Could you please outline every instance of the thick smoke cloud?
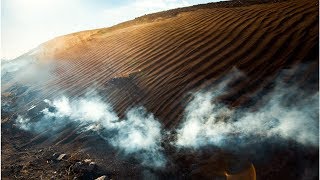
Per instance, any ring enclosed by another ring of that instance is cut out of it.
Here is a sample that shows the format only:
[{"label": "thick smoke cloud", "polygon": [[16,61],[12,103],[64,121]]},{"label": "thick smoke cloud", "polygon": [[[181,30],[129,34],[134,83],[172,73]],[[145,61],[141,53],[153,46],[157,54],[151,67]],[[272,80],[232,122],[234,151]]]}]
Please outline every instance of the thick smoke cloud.
[{"label": "thick smoke cloud", "polygon": [[110,104],[105,103],[98,96],[91,96],[82,98],[70,100],[68,97],[62,97],[52,101],[48,100],[44,101],[50,106],[42,110],[43,117],[39,121],[31,122],[30,119],[19,116],[16,120],[17,125],[24,130],[31,130],[40,132],[55,127],[62,127],[69,122],[73,122],[80,123],[83,127],[83,131],[94,131],[98,133],[114,147],[119,149],[128,155],[133,155],[145,165],[153,167],[164,167],[166,160],[162,152],[162,147],[160,146],[161,138],[161,124],[155,119],[153,115],[149,113],[142,107],[130,109],[126,114],[125,119],[120,119],[113,110]]},{"label": "thick smoke cloud", "polygon": [[223,106],[218,104],[212,103],[212,101],[215,96],[211,93],[198,93],[186,108],[185,113],[185,121],[182,125],[180,129],[177,130],[178,133],[176,145],[178,146],[193,147],[197,148],[206,145],[210,144],[214,144],[218,145],[223,143],[226,134],[231,133],[233,126],[225,121],[232,117],[233,111]]},{"label": "thick smoke cloud", "polygon": [[319,96],[318,92],[314,94],[305,94],[302,89],[295,87],[288,87],[279,82],[273,92],[269,95],[266,103],[256,111],[252,111],[245,109],[233,109],[217,102],[217,93],[207,92],[196,93],[193,99],[186,108],[184,121],[178,130],[176,146],[181,147],[198,148],[209,145],[217,146],[225,148],[237,148],[269,140],[276,141],[280,141],[284,140],[295,141],[303,145],[313,146],[317,147],[319,140],[318,111],[319,113]]}]

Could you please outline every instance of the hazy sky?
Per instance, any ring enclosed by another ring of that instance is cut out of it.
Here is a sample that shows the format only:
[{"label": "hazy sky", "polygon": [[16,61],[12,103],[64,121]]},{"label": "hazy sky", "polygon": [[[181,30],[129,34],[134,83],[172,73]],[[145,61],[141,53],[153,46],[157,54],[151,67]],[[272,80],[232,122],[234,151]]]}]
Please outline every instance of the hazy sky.
[{"label": "hazy sky", "polygon": [[66,34],[83,30],[107,27],[146,14],[153,12],[197,4],[206,3],[220,0],[1,0],[1,58],[14,58],[32,49],[41,43],[60,35]]}]

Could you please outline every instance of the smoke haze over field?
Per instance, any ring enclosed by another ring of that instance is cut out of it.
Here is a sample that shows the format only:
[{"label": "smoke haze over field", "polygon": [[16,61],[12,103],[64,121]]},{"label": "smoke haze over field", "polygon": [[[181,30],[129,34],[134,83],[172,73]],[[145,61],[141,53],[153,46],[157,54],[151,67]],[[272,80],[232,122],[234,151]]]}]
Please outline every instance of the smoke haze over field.
[{"label": "smoke haze over field", "polygon": [[[195,94],[193,99],[186,108],[184,120],[177,130],[177,140],[173,144],[178,148],[190,148],[199,149],[204,146],[215,146],[228,149],[237,149],[255,144],[271,141],[276,144],[285,141],[295,141],[301,145],[318,147],[318,93],[311,95],[302,94],[303,99],[295,99],[296,95],[302,90],[293,87],[287,88],[279,84],[272,93],[269,100],[261,107],[256,111],[252,112],[244,109],[236,110],[219,103],[215,98],[221,93],[215,92],[200,92]],[[31,122],[30,119],[19,116],[16,121],[20,128],[27,130],[36,130],[40,132],[53,127],[61,127],[70,122],[77,122],[83,125],[83,131],[95,131],[109,143],[126,154],[133,155],[140,160],[143,165],[154,167],[164,167],[167,161],[160,144],[163,138],[165,131],[160,124],[152,114],[147,112],[145,108],[141,107],[129,109],[124,119],[120,119],[110,104],[103,102],[98,95],[69,100],[66,96],[51,101],[46,99],[45,101],[50,107],[42,110],[43,116],[40,121]]]},{"label": "smoke haze over field", "polygon": [[46,100],[44,101],[51,107],[42,110],[43,116],[39,121],[31,122],[30,119],[19,116],[16,121],[19,127],[25,130],[31,130],[41,132],[54,127],[59,127],[61,128],[68,123],[73,122],[77,122],[84,126],[82,131],[93,131],[98,132],[100,136],[107,140],[112,146],[122,151],[126,154],[130,155],[134,154],[137,159],[140,160],[143,165],[147,165],[153,167],[164,167],[166,160],[162,152],[162,147],[160,146],[161,138],[161,124],[156,120],[152,114],[147,113],[145,109],[141,107],[137,108],[133,108],[128,111],[125,119],[120,119],[109,104],[103,102],[96,96],[93,96],[70,100],[66,97],[62,97],[52,101]]},{"label": "smoke haze over field", "polygon": [[215,103],[214,98],[216,97],[210,93],[200,93],[196,94],[193,101],[187,106],[185,120],[178,131],[178,139],[176,143],[178,147],[188,147],[199,148],[202,146],[211,145],[229,148],[233,147],[229,145],[246,146],[253,144],[263,142],[269,139],[283,140],[288,140],[295,141],[304,145],[318,146],[318,93],[308,96],[304,100],[292,98],[297,92],[292,88],[287,92],[292,93],[290,98],[284,90],[279,87],[277,91],[273,92],[272,98],[262,107],[260,107],[258,111],[254,112],[230,109],[223,105]]},{"label": "smoke haze over field", "polygon": [[[245,78],[244,74],[234,68],[213,90],[196,92],[193,98],[187,105],[184,112],[184,117],[176,129],[176,139],[166,143],[173,144],[176,149],[189,148],[198,150],[205,146],[212,146],[224,149],[239,149],[248,147],[253,144],[260,144],[268,141],[275,144],[289,141],[293,141],[304,146],[318,147],[318,119],[319,115],[318,102],[318,93],[307,93],[299,87],[286,84],[279,80],[269,94],[262,99],[263,104],[253,111],[245,108],[232,108],[218,101],[218,97],[226,93],[229,83],[239,78]],[[88,132],[95,132],[113,147],[124,154],[135,157],[142,165],[157,168],[164,167],[170,161],[164,152],[164,148],[161,144],[165,135],[173,132],[165,130],[155,116],[142,106],[128,109],[124,118],[119,118],[111,103],[104,101],[95,90],[82,97],[75,97],[63,96],[43,100],[46,105],[42,110],[31,104],[27,111],[37,111],[35,117],[24,114],[17,114],[16,124],[20,128],[27,131],[40,133],[45,132],[51,134],[71,123],[81,124],[82,129],[77,133]],[[21,84],[31,89],[35,82],[40,86],[52,78],[51,66],[45,64],[41,66],[31,60],[6,62],[2,67],[2,82],[12,81],[17,82],[17,90]],[[12,102],[4,102],[5,105]],[[42,76],[37,75],[38,71]]]},{"label": "smoke haze over field", "polygon": [[[210,145],[217,146],[222,148],[235,149],[242,147],[248,147],[254,144],[261,144],[268,141],[276,144],[285,141],[294,141],[302,145],[319,147],[319,127],[318,123],[319,115],[319,92],[309,92],[301,87],[283,82],[282,76],[292,74],[292,69],[282,71],[276,81],[272,90],[266,95],[259,99],[261,104],[254,110],[246,108],[232,108],[219,102],[219,97],[229,91],[229,84],[239,78],[245,78],[245,75],[234,67],[231,72],[217,85],[213,88],[214,90],[195,93],[192,101],[186,107],[183,121],[177,131],[177,142],[175,143],[177,147],[199,148]],[[304,65],[300,65],[301,72],[305,69]]]}]

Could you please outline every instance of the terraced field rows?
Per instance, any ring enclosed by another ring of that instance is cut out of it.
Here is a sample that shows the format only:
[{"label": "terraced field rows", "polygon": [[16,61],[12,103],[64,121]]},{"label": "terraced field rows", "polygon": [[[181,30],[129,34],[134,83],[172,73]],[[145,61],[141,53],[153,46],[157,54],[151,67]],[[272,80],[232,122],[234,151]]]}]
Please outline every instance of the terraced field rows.
[{"label": "terraced field rows", "polygon": [[[114,30],[96,30],[77,34],[64,37],[60,46],[55,47],[50,42],[44,45],[45,53],[38,56],[41,60],[55,59],[57,66],[53,79],[46,84],[52,89],[41,97],[30,103],[33,104],[40,99],[56,96],[60,93],[60,90],[74,97],[82,95],[87,92],[87,87],[102,90],[119,114],[123,114],[130,106],[142,105],[152,112],[168,127],[176,125],[181,118],[185,104],[190,100],[189,92],[210,88],[233,69],[241,71],[245,76],[233,83],[228,93],[220,98],[224,102],[232,106],[253,106],[257,103],[252,97],[261,96],[283,69],[293,67],[298,64],[308,64],[306,76],[302,76],[299,81],[303,82],[318,71],[318,36],[318,1],[313,0],[301,1],[296,0],[276,3],[232,8],[212,8],[180,13],[176,16],[161,19],[150,22],[144,22]],[[83,37],[78,43],[71,36]]]}]

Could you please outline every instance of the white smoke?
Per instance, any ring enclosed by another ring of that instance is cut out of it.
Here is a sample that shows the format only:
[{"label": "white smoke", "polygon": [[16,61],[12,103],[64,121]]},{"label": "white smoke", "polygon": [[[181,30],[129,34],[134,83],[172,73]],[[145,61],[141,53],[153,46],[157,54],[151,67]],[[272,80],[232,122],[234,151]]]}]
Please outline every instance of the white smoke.
[{"label": "white smoke", "polygon": [[16,121],[19,127],[25,130],[32,130],[43,131],[61,124],[66,125],[68,121],[81,123],[85,127],[82,131],[96,131],[113,146],[119,149],[128,155],[133,154],[141,161],[143,165],[154,167],[164,167],[166,160],[162,152],[162,147],[160,146],[161,138],[161,124],[156,120],[152,114],[148,114],[144,108],[133,108],[128,111],[125,119],[120,119],[109,104],[105,103],[98,96],[88,97],[70,100],[68,97],[62,97],[51,101],[46,99],[45,101],[50,107],[41,111],[44,115],[42,119],[32,123],[28,118],[24,119],[23,117],[19,116]]},{"label": "white smoke", "polygon": [[111,140],[112,145],[119,148],[124,150],[127,154],[134,153],[140,153],[142,156],[142,163],[145,165],[150,165],[156,167],[162,167],[165,165],[166,161],[163,153],[161,153],[162,149],[161,145],[160,145],[162,137],[161,130],[161,124],[156,120],[152,114],[148,114],[145,109],[140,107],[141,108],[134,108],[128,111],[126,115],[126,119],[118,123],[118,135],[113,137]]},{"label": "white smoke", "polygon": [[[291,91],[299,91],[291,87],[286,89],[279,86],[265,105],[255,112],[245,111],[236,112],[236,111],[216,102],[215,99],[215,93],[197,93],[193,99],[186,108],[184,121],[178,131],[177,140],[175,144],[179,147],[199,148],[203,146],[210,145],[229,148],[231,145],[244,146],[254,143],[258,143],[271,138],[281,140],[286,140],[295,141],[304,145],[318,146],[319,139],[318,114],[318,93],[305,97],[302,101],[299,96],[295,98],[295,93]],[[292,94],[290,98],[294,98],[289,101],[287,95]]]},{"label": "white smoke", "polygon": [[15,72],[21,70],[23,68],[25,68],[30,65],[34,63],[34,60],[29,58],[25,59],[24,59],[20,58],[22,59],[9,60],[1,61],[1,70],[2,76],[7,73]]},{"label": "white smoke", "polygon": [[40,61],[34,57],[28,56],[24,56],[17,59],[5,61],[1,61],[1,79],[2,87],[1,92],[7,91],[7,88],[14,86],[23,86],[32,89],[37,86],[44,87],[44,85],[56,79],[57,78],[53,75],[53,71],[56,67],[58,65],[52,62],[54,61],[48,60],[44,61]]},{"label": "white smoke", "polygon": [[215,96],[211,93],[199,93],[195,95],[194,100],[190,102],[186,109],[185,118],[185,122],[183,123],[181,128],[177,130],[178,134],[176,145],[180,146],[193,147],[198,147],[203,146],[209,144],[218,144],[222,143],[226,135],[232,132],[233,127],[230,123],[226,122],[222,118],[230,118],[233,111],[229,109],[217,104],[212,102],[212,100]]},{"label": "white smoke", "polygon": [[30,125],[31,127],[30,120],[29,118],[23,118],[22,116],[18,115],[17,119],[16,117],[16,123],[20,126],[18,127],[24,130],[30,130]]},{"label": "white smoke", "polygon": [[[221,88],[218,93],[214,92],[200,92],[195,94],[194,98],[188,105],[185,110],[185,117],[183,122],[177,130],[177,141],[171,142],[179,148],[184,147],[197,149],[209,145],[217,146],[223,148],[234,148],[245,147],[251,144],[267,141],[271,139],[296,141],[298,143],[305,145],[318,146],[318,93],[308,96],[303,99],[290,99],[293,104],[289,106],[285,105],[288,100],[287,93],[283,92],[283,88],[278,88],[271,95],[267,103],[254,112],[246,110],[241,110],[231,109],[215,100],[220,94]],[[152,167],[164,167],[167,161],[161,146],[161,142],[165,133],[169,133],[162,129],[161,125],[152,114],[147,112],[145,108],[133,108],[127,111],[125,118],[120,119],[112,108],[111,104],[105,103],[99,96],[95,95],[82,98],[70,99],[66,97],[62,97],[52,101],[44,100],[50,106],[42,110],[43,116],[40,121],[30,121],[30,118],[17,117],[16,122],[21,129],[41,132],[50,129],[60,128],[71,122],[77,122],[83,125],[83,131],[96,131],[103,138],[114,147],[129,155],[134,155],[144,165]],[[298,89],[289,88],[292,92]]]},{"label": "white smoke", "polygon": [[49,112],[49,108],[45,108],[42,112],[44,113],[46,117],[51,118],[49,117],[64,118],[68,118],[74,121],[77,121],[88,124],[89,123],[100,123],[104,127],[109,129],[115,125],[110,122],[118,121],[118,117],[113,111],[110,105],[101,101],[98,97],[82,98],[70,101],[68,97],[63,96],[59,98],[52,101],[48,100],[43,100],[52,107],[56,109],[54,112]]},{"label": "white smoke", "polygon": [[[214,92],[200,92],[195,94],[194,98],[187,106],[185,110],[184,119],[177,130],[177,140],[171,143],[179,147],[199,148],[210,145],[228,148],[234,146],[245,146],[271,139],[286,140],[295,141],[304,145],[318,146],[318,132],[319,128],[318,123],[318,93],[311,96],[293,96],[300,93],[296,88],[286,88],[281,85],[272,93],[267,101],[264,105],[254,112],[244,109],[232,109],[223,104],[217,102],[218,97],[224,92],[227,85],[237,78],[245,76],[234,68],[229,76],[222,80]],[[166,132],[162,129],[161,125],[152,114],[142,107],[133,108],[128,110],[124,119],[119,118],[117,114],[113,109],[111,104],[105,102],[97,95],[71,99],[67,97],[62,97],[52,100],[44,100],[49,107],[42,110],[42,117],[37,120],[28,117],[18,116],[15,123],[22,129],[32,131],[43,132],[51,129],[53,131],[63,127],[70,123],[79,123],[83,125],[82,131],[95,131],[103,138],[114,147],[119,149],[126,154],[134,155],[145,165],[156,167],[164,167],[167,161],[160,144],[163,138],[162,135],[171,132]],[[52,75],[49,68],[42,68],[38,65],[34,66],[29,64],[18,63],[8,64],[2,67],[2,77],[9,73],[18,72],[14,79],[25,85],[25,81],[20,80],[28,79],[27,84],[43,83],[50,79]],[[28,109],[32,111],[36,108],[32,106]],[[289,101],[287,95],[291,95],[291,99]],[[26,71],[33,72],[29,74],[25,74]],[[43,69],[42,73],[38,70]]]}]

